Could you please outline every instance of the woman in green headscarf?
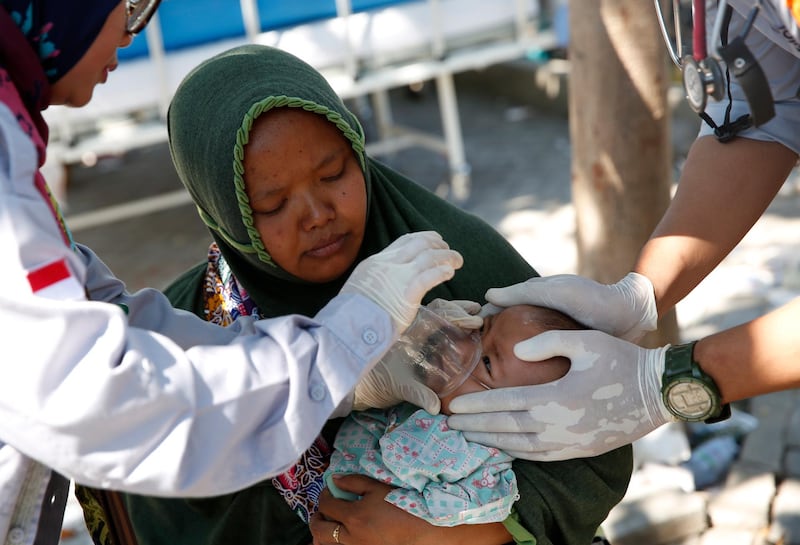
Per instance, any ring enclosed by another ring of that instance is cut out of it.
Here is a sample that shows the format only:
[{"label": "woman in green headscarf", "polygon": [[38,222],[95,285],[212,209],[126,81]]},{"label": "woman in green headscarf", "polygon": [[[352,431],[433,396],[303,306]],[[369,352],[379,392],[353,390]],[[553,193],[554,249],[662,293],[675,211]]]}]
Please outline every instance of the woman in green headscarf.
[{"label": "woman in green headscarf", "polygon": [[[511,285],[537,274],[504,238],[484,222],[450,204],[386,166],[365,156],[363,128],[318,72],[301,60],[277,49],[254,45],[239,47],[208,60],[189,74],[177,91],[169,111],[170,146],[176,168],[214,239],[207,261],[188,271],[167,290],[174,304],[223,325],[242,313],[270,317],[293,313],[313,315],[338,292],[355,265],[408,232],[436,230],[465,260],[454,278],[431,291],[427,298],[481,300],[488,287]],[[283,475],[238,493],[210,499],[161,499],[129,495],[124,498],[140,545],[186,543],[284,545],[306,545],[313,540],[307,525],[320,492],[320,480],[339,421],[333,419],[307,454]],[[596,458],[546,463],[514,461],[520,493],[514,517],[504,525],[516,540],[528,530],[538,544],[587,545],[612,506],[623,497],[631,471],[631,450],[628,446]],[[474,526],[468,534],[456,526],[444,541],[491,542]],[[348,529],[347,536],[357,536],[357,529]],[[382,509],[397,509],[386,503]]]}]

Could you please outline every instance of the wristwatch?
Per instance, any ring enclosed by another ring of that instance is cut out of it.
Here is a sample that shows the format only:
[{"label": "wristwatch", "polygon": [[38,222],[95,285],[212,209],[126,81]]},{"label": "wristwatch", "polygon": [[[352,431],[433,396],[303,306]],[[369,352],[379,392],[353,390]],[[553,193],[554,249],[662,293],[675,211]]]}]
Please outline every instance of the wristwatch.
[{"label": "wristwatch", "polygon": [[722,405],[720,392],[714,380],[701,369],[693,356],[695,342],[669,347],[666,352],[664,372],[662,378],[662,398],[667,410],[680,420],[691,422],[703,421],[707,423],[712,423],[727,419],[730,415],[730,408],[729,404]]}]

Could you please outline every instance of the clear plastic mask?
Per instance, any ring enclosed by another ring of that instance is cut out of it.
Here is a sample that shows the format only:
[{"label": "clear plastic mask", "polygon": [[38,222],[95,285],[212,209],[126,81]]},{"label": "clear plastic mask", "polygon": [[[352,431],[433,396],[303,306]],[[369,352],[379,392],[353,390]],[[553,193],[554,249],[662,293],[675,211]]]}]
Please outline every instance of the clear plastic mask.
[{"label": "clear plastic mask", "polygon": [[384,356],[384,361],[391,365],[404,366],[440,397],[447,396],[464,383],[476,367],[482,352],[480,336],[478,331],[467,332],[456,326],[424,307],[420,307],[419,311],[415,319],[406,331]]}]

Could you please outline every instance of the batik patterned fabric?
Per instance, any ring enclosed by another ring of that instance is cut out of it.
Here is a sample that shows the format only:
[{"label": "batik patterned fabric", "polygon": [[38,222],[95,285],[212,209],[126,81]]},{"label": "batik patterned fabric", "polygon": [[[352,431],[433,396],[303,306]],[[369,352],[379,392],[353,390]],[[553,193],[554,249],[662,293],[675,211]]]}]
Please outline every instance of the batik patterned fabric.
[{"label": "batik patterned fabric", "polygon": [[[328,466],[331,449],[325,440],[320,435],[294,466],[282,474],[272,479],[273,487],[279,491],[292,510],[306,523],[317,510],[319,497],[324,485],[323,475]],[[240,316],[261,317],[259,310],[244,288],[239,284],[220,252],[216,243],[212,243],[209,249],[204,297],[206,320],[222,326],[227,326]]]},{"label": "batik patterned fabric", "polygon": [[387,494],[386,501],[435,525],[442,526],[502,522],[509,516],[515,501],[519,499],[516,478],[511,467],[512,458],[501,450],[466,441],[462,433],[448,428],[446,415],[432,415],[407,403],[385,410],[372,410],[351,413],[338,432],[329,470],[333,474],[360,473],[397,487]]},{"label": "batik patterned fabric", "polygon": [[244,288],[236,280],[225,260],[221,255],[219,248],[215,242],[209,246],[207,271],[205,281],[205,292],[204,296],[206,320],[221,326],[228,326],[240,316],[253,316],[257,318],[261,317],[259,310]]},{"label": "batik patterned fabric", "polygon": [[309,522],[311,516],[317,511],[320,495],[325,485],[323,478],[324,472],[328,468],[331,450],[326,441],[320,435],[308,450],[301,457],[295,466],[286,472],[272,479],[273,487],[279,491],[291,508],[305,523]]}]

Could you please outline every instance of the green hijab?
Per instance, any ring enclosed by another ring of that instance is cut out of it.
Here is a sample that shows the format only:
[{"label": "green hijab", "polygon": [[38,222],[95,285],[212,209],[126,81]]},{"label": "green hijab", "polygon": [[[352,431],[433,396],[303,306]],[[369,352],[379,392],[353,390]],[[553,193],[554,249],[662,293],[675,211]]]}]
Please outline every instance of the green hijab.
[{"label": "green hijab", "polygon": [[320,73],[301,60],[281,50],[255,45],[248,45],[228,51],[206,61],[190,73],[178,89],[169,110],[170,149],[178,173],[236,277],[267,317],[295,313],[313,315],[338,293],[350,272],[330,283],[312,284],[294,277],[274,263],[254,227],[243,178],[244,147],[249,139],[250,130],[258,116],[271,109],[281,107],[302,108],[325,117],[338,128],[351,144],[364,172],[368,199],[367,227],[358,261],[378,252],[405,233],[427,230],[438,230],[450,245],[464,254],[465,264],[452,281],[434,290],[429,297],[482,299],[486,288],[515,282],[537,274],[494,230],[476,217],[469,215],[365,154],[364,132],[358,120],[345,106]]},{"label": "green hijab", "polygon": [[[366,156],[362,128],[318,71],[290,54],[271,48],[249,44],[211,58],[189,74],[177,91],[169,112],[170,149],[178,172],[234,274],[267,317],[293,313],[313,315],[337,294],[348,275],[326,284],[312,284],[293,277],[273,263],[254,228],[242,177],[243,150],[256,117],[273,107],[299,107],[322,115],[336,125],[350,142],[364,170],[368,197],[367,228],[359,259],[375,254],[404,233],[433,229],[464,256],[464,265],[452,280],[432,290],[428,298],[467,299],[482,301],[487,288],[521,282],[537,273],[490,225],[450,204],[400,174]],[[241,492],[202,501],[125,496],[130,515],[141,544],[211,544],[308,545],[311,535],[268,480]],[[631,472],[631,451],[627,447],[597,458],[550,463],[514,462],[521,496],[517,506],[520,522],[538,538],[538,544],[587,545],[612,506],[622,498]],[[203,263],[185,273],[166,291],[175,305],[203,316],[203,282],[207,264]],[[324,432],[331,445],[338,423],[331,421]]]}]

